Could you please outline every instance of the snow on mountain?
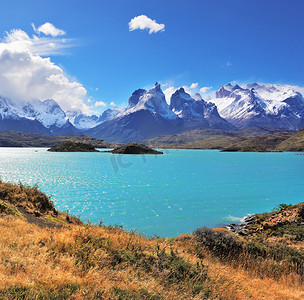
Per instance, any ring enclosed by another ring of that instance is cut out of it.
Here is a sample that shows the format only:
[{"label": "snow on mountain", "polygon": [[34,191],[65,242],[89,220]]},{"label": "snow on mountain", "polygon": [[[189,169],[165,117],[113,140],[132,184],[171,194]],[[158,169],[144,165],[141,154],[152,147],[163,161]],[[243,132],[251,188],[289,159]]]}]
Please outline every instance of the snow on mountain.
[{"label": "snow on mountain", "polygon": [[8,99],[5,98],[0,96],[0,119],[18,119],[20,118],[16,112],[15,111],[11,109],[11,105],[8,100]]},{"label": "snow on mountain", "polygon": [[78,129],[83,130],[91,128],[96,126],[100,124],[98,116],[94,115],[89,116],[79,112],[73,112],[69,111],[68,110],[67,115],[71,123]]},{"label": "snow on mountain", "polygon": [[32,117],[41,122],[46,128],[50,128],[52,126],[62,127],[68,123],[69,123],[69,119],[67,117],[65,113],[57,103],[57,102],[51,99],[48,99],[43,101],[38,101],[32,106],[34,113],[33,111]]},{"label": "snow on mountain", "polygon": [[125,111],[125,109],[118,107],[113,107],[108,109],[103,112],[99,119],[101,123],[112,119],[124,111]]},{"label": "snow on mountain", "polygon": [[216,93],[216,97],[206,102],[198,93],[190,96],[183,88],[178,89],[172,96],[170,106],[167,103],[159,83],[156,83],[154,87],[149,90],[141,89],[136,90],[129,99],[128,107],[124,109],[116,107],[108,109],[100,116],[94,115],[89,116],[78,112],[63,111],[56,101],[49,99],[42,101],[14,101],[0,96],[0,130],[17,130],[29,132],[52,134],[77,133],[84,132],[98,138],[102,138],[109,141],[136,141],[167,134],[173,134],[196,128],[215,128],[225,130],[231,130],[253,126],[264,126],[296,130],[304,128],[304,100],[297,86],[255,83],[240,85],[227,84],[222,86]]},{"label": "snow on mountain", "polygon": [[[31,133],[30,126],[31,123],[25,121],[35,121],[34,128],[36,133],[39,127],[44,128],[41,133],[49,133],[53,134],[68,133],[73,133],[74,129],[65,113],[57,103],[57,102],[51,99],[40,101],[39,100],[31,102],[31,103],[23,101],[13,101],[4,97],[0,97],[0,117],[2,121],[2,127],[10,129],[8,125],[11,120],[26,122],[28,126],[27,131]],[[13,128],[20,128],[16,123]],[[38,124],[42,126],[36,125]]]},{"label": "snow on mountain", "polygon": [[97,126],[104,122],[110,120],[123,111],[125,110],[123,109],[118,107],[114,107],[104,111],[101,116],[94,115],[94,114],[89,116],[78,112],[70,112],[72,111],[67,112],[68,117],[70,121],[77,129],[84,130],[92,128]]},{"label": "snow on mountain", "polygon": [[[123,142],[138,141],[163,135],[179,133],[189,129],[202,128],[213,128],[229,130],[236,129],[225,120],[220,117],[214,104],[206,102],[200,98],[200,100],[195,100],[181,88],[172,95],[170,108],[165,99],[165,96],[161,89],[160,84],[156,83],[154,87],[148,91],[141,89],[136,90],[129,99],[129,104],[126,110],[120,113],[110,120],[103,123],[92,129],[87,131],[87,134],[109,141]],[[198,95],[194,96],[199,99]]]},{"label": "snow on mountain", "polygon": [[143,110],[146,110],[158,115],[167,120],[175,119],[178,117],[170,109],[165,99],[165,95],[162,91],[159,83],[157,82],[154,87],[147,91],[143,89],[136,90],[129,99],[129,105],[127,109],[121,113],[116,116],[116,118],[120,118],[127,115]]},{"label": "snow on mountain", "polygon": [[225,129],[228,130],[234,130],[233,126],[230,125],[227,121],[220,117],[217,110],[216,106],[212,103],[208,103],[202,99],[201,95],[197,93],[193,96],[185,92],[184,88],[180,88],[173,93],[171,97],[170,104],[170,109],[181,119],[183,119],[185,123],[185,127],[190,128],[194,127],[198,128],[200,127]]},{"label": "snow on mountain", "polygon": [[239,128],[244,128],[250,126],[269,126],[297,130],[304,126],[304,100],[301,94],[293,86],[272,84],[253,83],[239,86],[228,84],[221,87],[216,93],[216,98],[209,101],[216,105],[220,115],[228,121]]}]

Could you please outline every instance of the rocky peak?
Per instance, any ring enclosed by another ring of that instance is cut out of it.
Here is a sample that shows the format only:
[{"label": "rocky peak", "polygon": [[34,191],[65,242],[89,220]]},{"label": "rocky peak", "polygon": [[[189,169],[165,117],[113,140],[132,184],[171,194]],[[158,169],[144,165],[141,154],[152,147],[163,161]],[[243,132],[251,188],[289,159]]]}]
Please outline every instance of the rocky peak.
[{"label": "rocky peak", "polygon": [[129,99],[129,104],[128,108],[135,107],[133,106],[137,105],[140,98],[146,91],[145,89],[138,89],[134,91]]},{"label": "rocky peak", "polygon": [[[221,86],[221,87],[216,93],[216,98],[223,98],[228,97],[231,93],[231,91],[225,89],[225,86]],[[228,87],[233,86],[230,83],[227,85]]]},{"label": "rocky peak", "polygon": [[156,82],[154,86],[151,90],[154,90],[160,92],[158,91],[162,92],[160,83],[158,82]]},{"label": "rocky peak", "polygon": [[185,92],[184,88],[180,87],[182,88],[176,90],[175,93],[172,94],[170,102],[170,109],[174,111],[179,111],[184,108],[187,104],[187,102],[191,102],[195,101],[189,94]]},{"label": "rocky peak", "polygon": [[198,93],[196,93],[191,97],[197,101],[203,100],[202,96]]}]

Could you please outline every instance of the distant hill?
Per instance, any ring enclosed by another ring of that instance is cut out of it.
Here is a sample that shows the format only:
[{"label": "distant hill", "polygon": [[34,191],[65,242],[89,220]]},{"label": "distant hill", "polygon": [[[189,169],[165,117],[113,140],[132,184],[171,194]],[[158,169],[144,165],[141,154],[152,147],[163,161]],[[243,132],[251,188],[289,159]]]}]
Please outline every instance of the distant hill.
[{"label": "distant hill", "polygon": [[[278,147],[281,143],[290,138],[292,134],[288,132],[278,133],[270,134],[259,136],[243,138],[239,141],[232,141],[227,145],[222,148],[223,151],[249,152],[263,152],[280,151]],[[288,149],[287,148],[283,151],[301,151],[298,147],[294,147],[294,150]]]},{"label": "distant hill", "polygon": [[296,133],[289,138],[284,141],[281,142],[276,148],[277,150],[284,151],[304,151],[304,129],[302,129]]},{"label": "distant hill", "polygon": [[65,135],[47,135],[26,133],[13,131],[7,131],[5,132],[0,132],[0,147],[52,147],[68,141],[75,142],[80,142],[90,144],[97,148],[113,148],[117,146],[117,144],[110,143],[104,142],[106,141],[96,139],[86,135],[71,135],[73,134]]},{"label": "distant hill", "polygon": [[200,129],[188,131],[177,135],[165,136],[160,137],[144,141],[145,144],[151,147],[166,148],[197,149],[218,149],[226,151],[254,152],[283,151],[303,151],[304,147],[304,129],[296,133],[292,131],[282,131],[276,128],[256,127],[257,126],[237,131],[232,131],[210,130]]}]

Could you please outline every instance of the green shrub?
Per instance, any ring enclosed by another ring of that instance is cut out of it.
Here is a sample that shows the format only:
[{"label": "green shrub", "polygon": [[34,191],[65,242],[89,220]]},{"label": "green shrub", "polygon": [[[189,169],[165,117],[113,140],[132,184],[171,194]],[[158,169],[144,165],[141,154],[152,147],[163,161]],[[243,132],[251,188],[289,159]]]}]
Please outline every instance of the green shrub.
[{"label": "green shrub", "polygon": [[282,203],[273,208],[273,212],[279,212],[286,209],[290,208],[294,205],[290,204],[288,204]]}]

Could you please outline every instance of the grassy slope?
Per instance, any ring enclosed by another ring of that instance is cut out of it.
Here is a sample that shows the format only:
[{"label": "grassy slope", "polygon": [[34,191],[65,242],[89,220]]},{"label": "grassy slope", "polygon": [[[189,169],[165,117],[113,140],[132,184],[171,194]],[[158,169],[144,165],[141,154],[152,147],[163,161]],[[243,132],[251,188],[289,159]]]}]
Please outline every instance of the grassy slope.
[{"label": "grassy slope", "polygon": [[302,129],[296,133],[292,136],[279,144],[276,148],[277,150],[284,151],[303,151],[304,153],[304,129]]},{"label": "grassy slope", "polygon": [[[228,151],[251,152],[259,152],[278,151],[277,146],[284,141],[292,136],[292,134],[288,132],[283,132],[281,133],[269,134],[260,136],[250,137],[244,138],[243,140],[239,141],[231,142],[233,143],[228,144],[221,149],[224,151]],[[285,151],[290,151],[287,147]]]},{"label": "grassy slope", "polygon": [[79,142],[91,144],[95,147],[100,148],[114,148],[116,145],[112,143],[108,143],[102,140],[100,140],[84,135],[45,135],[25,133],[13,131],[8,131],[4,132],[0,132],[0,147],[52,147],[68,141],[75,142]]},{"label": "grassy slope", "polygon": [[220,149],[226,151],[254,152],[283,151],[304,151],[304,129],[297,132],[286,132],[275,129],[267,128],[254,127],[239,131],[227,131],[199,129],[186,132],[181,134],[169,136],[163,136],[145,141],[146,144],[152,147],[169,148],[196,149]]},{"label": "grassy slope", "polygon": [[[290,257],[285,248],[279,249],[275,252],[283,254],[280,258],[272,256],[268,244],[255,242],[248,249],[248,241],[229,232],[204,229],[197,230],[193,235],[184,235],[171,239],[147,239],[133,233],[128,233],[118,227],[95,226],[82,224],[78,219],[57,211],[47,197],[34,187],[17,186],[6,183],[0,183],[0,299],[7,299],[304,299],[303,273],[290,262]],[[303,266],[303,261],[299,260],[297,266]],[[254,246],[258,249],[265,249],[252,252]],[[301,259],[303,252],[299,252],[297,256]]]}]

